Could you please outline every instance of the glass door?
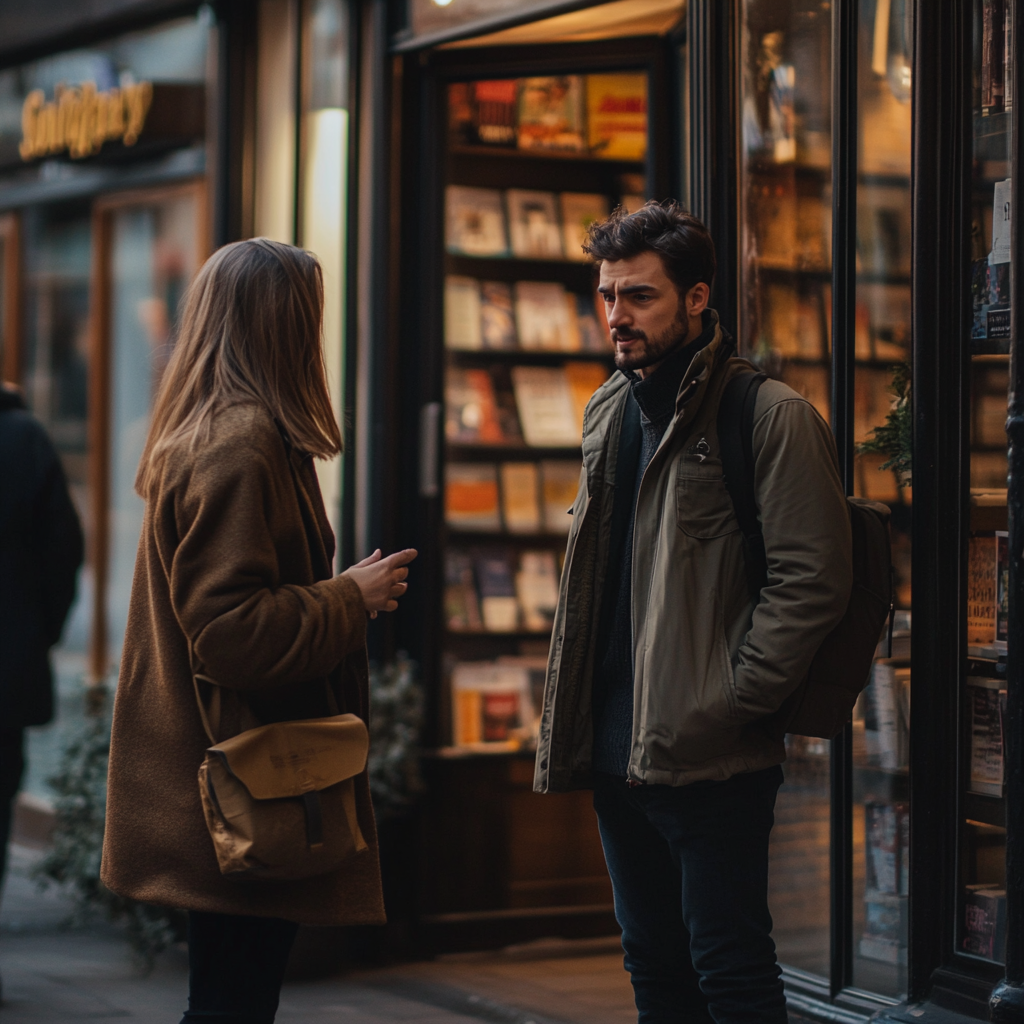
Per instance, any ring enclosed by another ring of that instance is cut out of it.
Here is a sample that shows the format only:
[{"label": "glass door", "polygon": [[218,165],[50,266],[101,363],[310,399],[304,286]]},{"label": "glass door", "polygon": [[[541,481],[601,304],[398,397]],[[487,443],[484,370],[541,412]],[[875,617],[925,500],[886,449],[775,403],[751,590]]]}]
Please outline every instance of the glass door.
[{"label": "glass door", "polygon": [[199,183],[99,200],[94,207],[94,258],[98,282],[93,297],[93,318],[95,370],[91,394],[95,407],[92,435],[96,442],[90,453],[93,485],[95,604],[91,656],[94,678],[100,682],[118,661],[125,628],[135,558],[145,505],[134,490],[134,478],[147,433],[152,401],[174,344],[181,297],[206,253],[205,190]]}]

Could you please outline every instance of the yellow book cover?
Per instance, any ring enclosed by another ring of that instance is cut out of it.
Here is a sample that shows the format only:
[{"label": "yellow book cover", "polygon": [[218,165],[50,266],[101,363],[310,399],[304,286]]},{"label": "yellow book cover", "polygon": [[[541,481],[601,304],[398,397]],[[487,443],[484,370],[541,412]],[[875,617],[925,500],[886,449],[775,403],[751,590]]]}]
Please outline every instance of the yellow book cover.
[{"label": "yellow book cover", "polygon": [[967,642],[977,644],[992,644],[996,638],[997,546],[994,534],[972,535],[969,540],[967,611]]},{"label": "yellow book cover", "polygon": [[633,73],[629,74],[600,74],[587,76],[587,89],[588,144],[591,150],[597,156],[609,159],[639,161],[646,158],[648,125],[647,108],[647,75]]},{"label": "yellow book cover", "polygon": [[582,439],[583,419],[586,406],[593,394],[609,378],[605,364],[594,362],[575,362],[565,363],[565,371],[568,382],[579,433]]}]

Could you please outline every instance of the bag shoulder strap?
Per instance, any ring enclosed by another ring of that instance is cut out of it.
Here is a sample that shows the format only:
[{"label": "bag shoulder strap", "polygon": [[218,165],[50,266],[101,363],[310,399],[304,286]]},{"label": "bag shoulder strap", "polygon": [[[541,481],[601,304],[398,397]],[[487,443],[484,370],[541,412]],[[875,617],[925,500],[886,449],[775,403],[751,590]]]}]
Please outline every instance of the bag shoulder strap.
[{"label": "bag shoulder strap", "polygon": [[733,377],[723,391],[718,412],[717,427],[724,482],[731,498],[744,540],[746,570],[752,599],[756,604],[767,581],[767,559],[755,496],[755,468],[753,450],[754,415],[757,397],[761,385],[767,378],[767,374],[747,372]]}]

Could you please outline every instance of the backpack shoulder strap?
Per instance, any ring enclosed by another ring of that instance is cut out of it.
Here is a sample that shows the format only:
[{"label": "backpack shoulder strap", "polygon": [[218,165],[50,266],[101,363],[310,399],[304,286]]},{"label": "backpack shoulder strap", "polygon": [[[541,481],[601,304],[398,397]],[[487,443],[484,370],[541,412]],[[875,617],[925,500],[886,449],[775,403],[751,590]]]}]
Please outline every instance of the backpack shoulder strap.
[{"label": "backpack shoulder strap", "polygon": [[765,373],[743,373],[732,378],[724,389],[718,410],[717,427],[724,482],[731,498],[744,540],[745,558],[750,594],[756,604],[767,579],[767,561],[762,531],[758,516],[755,493],[753,442],[754,413],[758,391],[766,378]]}]

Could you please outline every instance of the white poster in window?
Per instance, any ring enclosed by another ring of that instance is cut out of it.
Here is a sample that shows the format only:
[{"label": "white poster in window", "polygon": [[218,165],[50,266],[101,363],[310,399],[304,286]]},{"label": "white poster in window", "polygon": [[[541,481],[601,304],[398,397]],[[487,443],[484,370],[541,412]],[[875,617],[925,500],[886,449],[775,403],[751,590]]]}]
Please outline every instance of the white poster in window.
[{"label": "white poster in window", "polygon": [[993,206],[993,231],[992,248],[989,258],[990,265],[1002,264],[1011,262],[1011,179],[1007,178],[1003,181],[995,183]]}]

